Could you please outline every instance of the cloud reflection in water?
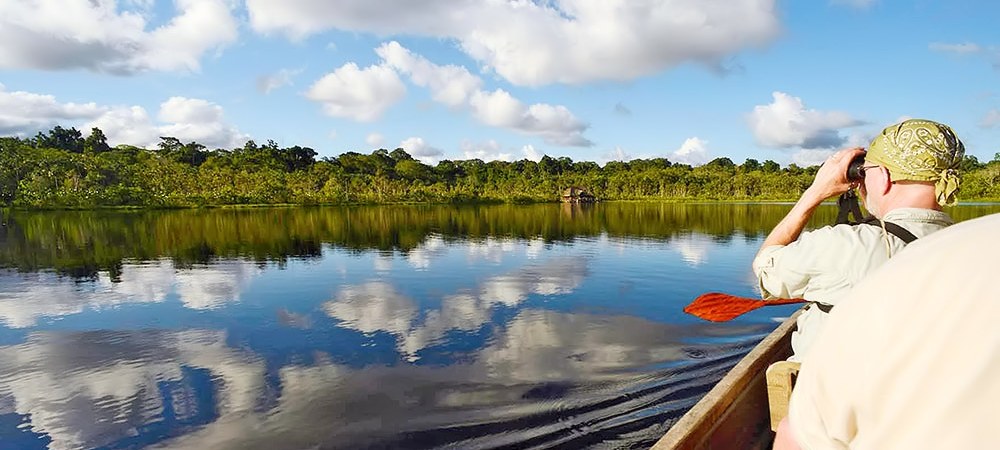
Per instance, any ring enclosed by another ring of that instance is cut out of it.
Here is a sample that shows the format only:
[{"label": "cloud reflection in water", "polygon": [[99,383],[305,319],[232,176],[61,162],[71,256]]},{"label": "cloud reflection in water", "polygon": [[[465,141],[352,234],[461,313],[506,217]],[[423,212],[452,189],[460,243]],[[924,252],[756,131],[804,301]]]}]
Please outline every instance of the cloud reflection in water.
[{"label": "cloud reflection in water", "polygon": [[587,260],[579,258],[562,258],[531,265],[511,273],[492,277],[477,288],[442,297],[440,309],[427,310],[422,320],[418,324],[419,313],[417,305],[413,299],[401,294],[389,282],[373,281],[359,285],[351,285],[341,288],[335,299],[324,304],[323,309],[328,315],[341,321],[341,326],[367,333],[383,331],[396,336],[398,349],[409,362],[417,360],[419,351],[440,340],[451,330],[474,331],[490,322],[492,311],[495,305],[516,306],[532,294],[549,296],[570,293],[582,283],[587,274]]},{"label": "cloud reflection in water", "polygon": [[170,260],[158,260],[149,263],[137,264],[124,264],[118,277],[113,281],[106,272],[101,272],[94,282],[82,283],[49,272],[21,273],[0,270],[0,323],[11,328],[26,328],[35,326],[40,318],[64,316],[128,304],[163,302],[169,294],[175,293],[185,307],[192,309],[213,309],[239,300],[241,293],[261,271],[254,263],[242,260],[222,260],[207,266],[190,269],[176,269]]}]

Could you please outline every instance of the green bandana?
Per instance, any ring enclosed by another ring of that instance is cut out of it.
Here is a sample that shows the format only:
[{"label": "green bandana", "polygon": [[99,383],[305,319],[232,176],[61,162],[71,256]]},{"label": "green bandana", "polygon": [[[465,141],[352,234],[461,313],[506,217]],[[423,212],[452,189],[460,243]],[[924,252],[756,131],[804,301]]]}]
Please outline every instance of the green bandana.
[{"label": "green bandana", "polygon": [[937,202],[942,205],[953,205],[956,201],[956,195],[959,189],[960,181],[957,169],[965,153],[964,145],[949,126],[932,121],[919,119],[910,119],[884,129],[881,134],[874,138],[867,151],[866,160],[886,167],[895,181],[910,180],[915,181],[934,182]]}]

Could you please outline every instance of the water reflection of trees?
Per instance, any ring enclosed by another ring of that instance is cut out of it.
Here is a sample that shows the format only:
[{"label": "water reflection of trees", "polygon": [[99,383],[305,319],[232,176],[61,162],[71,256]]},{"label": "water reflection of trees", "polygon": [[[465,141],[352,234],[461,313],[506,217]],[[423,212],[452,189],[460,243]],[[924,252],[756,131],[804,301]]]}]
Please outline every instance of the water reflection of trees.
[{"label": "water reflection of trees", "polygon": [[[318,257],[324,244],[351,250],[420,251],[432,237],[445,240],[497,237],[533,239],[554,242],[606,233],[612,236],[669,239],[678,233],[696,231],[726,240],[735,234],[756,237],[770,229],[788,209],[788,205],[612,203],[597,205],[550,205],[410,206],[245,209],[237,210],[117,211],[8,212],[0,229],[0,266],[26,271],[53,270],[77,278],[97,278],[99,271],[107,271],[114,282],[122,270],[123,260],[148,261],[167,257],[178,267],[237,257],[259,262]],[[821,224],[833,214],[821,214]]]}]

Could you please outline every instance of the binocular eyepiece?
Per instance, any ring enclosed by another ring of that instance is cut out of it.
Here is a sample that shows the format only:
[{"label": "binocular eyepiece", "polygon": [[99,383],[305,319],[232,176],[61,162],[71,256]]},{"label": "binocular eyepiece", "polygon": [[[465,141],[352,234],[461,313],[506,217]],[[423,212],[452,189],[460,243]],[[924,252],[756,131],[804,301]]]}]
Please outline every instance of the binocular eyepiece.
[{"label": "binocular eyepiece", "polygon": [[864,176],[862,168],[865,160],[865,154],[863,153],[856,156],[851,162],[848,167],[846,175],[847,180],[851,182],[859,182],[863,180]]}]

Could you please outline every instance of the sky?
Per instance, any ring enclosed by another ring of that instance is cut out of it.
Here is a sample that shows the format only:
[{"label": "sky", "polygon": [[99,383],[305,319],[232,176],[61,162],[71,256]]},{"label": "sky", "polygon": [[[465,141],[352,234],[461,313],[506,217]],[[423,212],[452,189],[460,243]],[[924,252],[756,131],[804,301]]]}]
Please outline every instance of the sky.
[{"label": "sky", "polygon": [[29,136],[57,125],[78,128],[87,136],[93,126],[102,129],[111,145],[126,144],[154,148],[163,135],[201,143],[210,149],[242,147],[247,140],[312,147],[322,157],[400,147],[429,165],[445,159],[538,160],[544,155],[599,162],[661,157],[695,166],[725,156],[738,164],[749,158],[804,165],[817,164],[836,149],[866,145],[882,128],[907,118],[925,118],[951,125],[965,144],[967,154],[989,162],[1000,150],[1000,2],[988,0],[821,0],[817,1],[715,0],[0,0],[0,136]]}]

